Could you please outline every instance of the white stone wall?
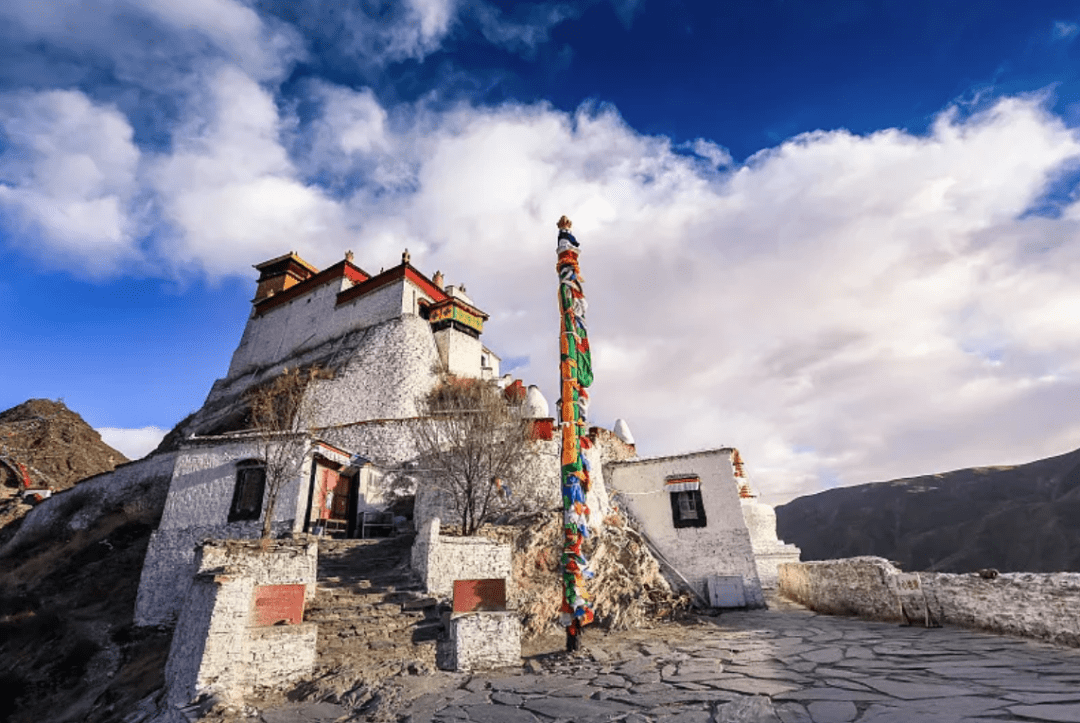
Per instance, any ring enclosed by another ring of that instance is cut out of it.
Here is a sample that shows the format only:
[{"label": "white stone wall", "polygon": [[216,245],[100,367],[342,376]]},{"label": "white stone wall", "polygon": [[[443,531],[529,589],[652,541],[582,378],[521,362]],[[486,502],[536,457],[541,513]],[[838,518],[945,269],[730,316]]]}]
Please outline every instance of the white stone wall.
[{"label": "white stone wall", "polygon": [[481,378],[482,374],[481,365],[481,356],[483,352],[483,346],[480,340],[452,328],[448,328],[433,333],[441,360],[450,373],[460,377]]},{"label": "white stone wall", "polygon": [[448,599],[453,593],[454,580],[483,579],[505,579],[507,586],[507,600],[512,598],[512,577],[511,550],[510,545],[479,537],[448,537],[439,535],[440,521],[436,518],[427,521],[415,540],[412,552],[412,567],[423,580],[427,593]]},{"label": "white stone wall", "polygon": [[419,300],[430,300],[429,296],[406,278],[399,279],[347,303],[337,306],[337,294],[353,285],[346,278],[340,278],[320,286],[308,293],[272,309],[263,315],[250,317],[239,345],[234,353],[227,376],[232,379],[252,368],[267,366],[305,349],[315,347],[350,331],[367,327],[408,314],[417,314]]},{"label": "white stone wall", "polygon": [[[169,624],[175,620],[195,572],[195,548],[205,540],[256,538],[261,532],[261,520],[227,522],[235,486],[237,461],[261,457],[263,450],[256,441],[246,440],[193,445],[177,453],[165,508],[158,529],[152,533],[141,575],[135,610],[135,624],[140,625]],[[295,478],[282,487],[274,512],[274,533],[301,532],[309,487],[310,457],[305,456],[305,461]],[[264,516],[269,494],[264,494]]]},{"label": "white stone wall", "polygon": [[770,506],[752,498],[741,498],[741,505],[743,517],[749,532],[761,583],[764,589],[776,589],[779,584],[779,564],[799,562],[801,551],[795,545],[785,544],[777,538],[775,510]]},{"label": "white stone wall", "polygon": [[[619,505],[625,508],[664,557],[689,581],[703,598],[707,599],[706,580],[711,575],[742,576],[748,605],[752,607],[764,607],[764,599],[749,532],[744,521],[731,461],[731,450],[723,449],[684,455],[607,463],[605,470],[608,486]],[[672,475],[697,475],[700,479],[700,487],[707,523],[705,527],[675,528],[668,494],[664,489],[665,479]]]},{"label": "white stone wall", "polygon": [[[993,579],[984,579],[975,574],[919,573],[932,616],[941,623],[1047,640],[1080,648],[1080,573],[1004,573]],[[850,559],[785,564],[780,566],[780,593],[821,613],[853,615],[881,620],[900,621],[901,617],[896,596],[889,583],[889,578],[901,572],[883,558],[859,557]]]},{"label": "white stone wall", "polygon": [[279,689],[304,677],[314,669],[317,657],[317,645],[318,625],[313,623],[249,628],[247,645],[249,677],[248,682],[253,691]]},{"label": "white stone wall", "polygon": [[[408,315],[367,328],[341,355],[340,364],[334,359],[329,360],[336,371],[334,379],[317,381],[309,393],[312,412],[312,425],[318,428],[331,427],[369,420],[399,419],[417,416],[417,401],[433,387],[437,380],[435,371],[438,355],[430,325],[419,317]],[[330,434],[326,440],[336,443]],[[363,453],[362,449],[344,446]]]},{"label": "white stone wall", "polygon": [[191,583],[174,633],[165,671],[168,705],[183,706],[203,693],[215,693],[227,702],[238,702],[258,687],[271,687],[295,680],[310,672],[315,662],[317,625],[312,624],[254,627],[254,590],[257,585],[304,584],[313,594],[316,576],[317,544],[311,540],[298,541],[275,541],[264,545],[258,542],[221,541],[207,542],[199,552],[195,576]]},{"label": "white stone wall", "polygon": [[264,315],[256,316],[252,311],[239,344],[233,355],[227,377],[233,377],[251,367],[270,364],[305,346],[310,346],[343,333],[349,329],[350,314],[335,314],[336,296],[351,283],[343,276],[316,287],[310,292],[274,308]]},{"label": "white stone wall", "polygon": [[521,666],[521,624],[515,612],[481,612],[456,615],[451,620],[450,634],[453,658],[452,665],[455,670],[466,672],[488,670],[505,667]]}]

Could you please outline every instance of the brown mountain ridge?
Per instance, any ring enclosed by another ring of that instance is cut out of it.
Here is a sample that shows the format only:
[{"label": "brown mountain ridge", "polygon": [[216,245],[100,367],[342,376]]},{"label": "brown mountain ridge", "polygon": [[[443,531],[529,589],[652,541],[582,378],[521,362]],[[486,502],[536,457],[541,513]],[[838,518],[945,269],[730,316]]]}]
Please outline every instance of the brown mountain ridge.
[{"label": "brown mountain ridge", "polygon": [[1008,571],[1045,572],[1080,571],[1080,449],[1065,454],[1016,466],[968,468],[945,473],[833,489],[800,498],[776,508],[778,537],[801,547],[803,561],[874,555],[897,562],[903,569],[913,571],[965,572],[986,568]]}]

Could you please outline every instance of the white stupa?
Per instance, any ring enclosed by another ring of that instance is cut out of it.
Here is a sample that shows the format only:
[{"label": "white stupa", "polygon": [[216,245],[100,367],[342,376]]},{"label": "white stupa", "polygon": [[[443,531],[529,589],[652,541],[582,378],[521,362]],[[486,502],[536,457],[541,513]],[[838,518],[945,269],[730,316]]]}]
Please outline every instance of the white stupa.
[{"label": "white stupa", "polygon": [[799,562],[801,551],[797,546],[785,543],[777,538],[776,525],[776,515],[773,507],[758,500],[758,496],[752,489],[746,477],[738,474],[741,470],[741,463],[736,468],[743,519],[748,529],[760,580],[762,587],[776,589],[779,585],[779,565],[788,562]]},{"label": "white stupa", "polygon": [[620,439],[627,444],[634,445],[635,443],[633,436],[627,423],[623,419],[619,418],[615,422],[613,430],[614,434]]},{"label": "white stupa", "polygon": [[522,413],[525,418],[530,419],[542,419],[550,417],[550,410],[548,402],[536,385],[530,385],[527,390],[526,398],[523,407]]}]

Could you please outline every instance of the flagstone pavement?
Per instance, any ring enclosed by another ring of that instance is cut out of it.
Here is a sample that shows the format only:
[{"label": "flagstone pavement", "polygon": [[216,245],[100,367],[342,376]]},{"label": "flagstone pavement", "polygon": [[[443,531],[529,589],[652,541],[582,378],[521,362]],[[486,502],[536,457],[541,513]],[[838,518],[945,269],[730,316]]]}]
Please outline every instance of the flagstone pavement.
[{"label": "flagstone pavement", "polygon": [[[582,654],[526,650],[525,668],[472,675],[442,673],[424,677],[435,684],[401,705],[397,716],[408,723],[531,723],[624,721],[628,723],[918,723],[973,723],[1011,720],[1080,722],[1080,650],[1017,638],[953,628],[928,629],[821,615],[789,603],[773,600],[768,611],[727,612],[721,616],[622,633],[587,632]],[[548,649],[561,641],[552,635]]]}]

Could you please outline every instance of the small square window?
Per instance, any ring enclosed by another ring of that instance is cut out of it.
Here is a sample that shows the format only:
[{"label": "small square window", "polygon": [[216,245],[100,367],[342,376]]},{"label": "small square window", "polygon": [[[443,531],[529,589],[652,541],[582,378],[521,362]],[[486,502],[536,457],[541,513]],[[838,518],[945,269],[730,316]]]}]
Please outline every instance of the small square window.
[{"label": "small square window", "polygon": [[258,520],[261,516],[266,477],[265,468],[261,463],[254,462],[242,462],[237,465],[234,494],[228,518],[229,522],[249,520]]},{"label": "small square window", "polygon": [[700,490],[673,491],[670,494],[674,526],[678,528],[695,527],[705,527],[707,523],[705,511]]}]

